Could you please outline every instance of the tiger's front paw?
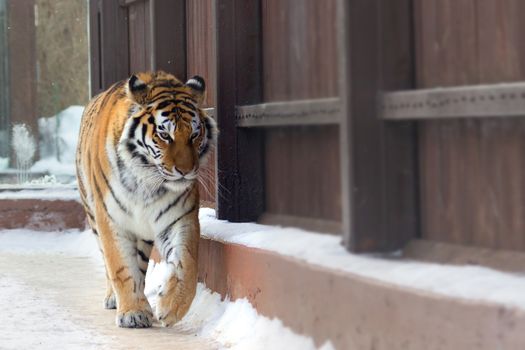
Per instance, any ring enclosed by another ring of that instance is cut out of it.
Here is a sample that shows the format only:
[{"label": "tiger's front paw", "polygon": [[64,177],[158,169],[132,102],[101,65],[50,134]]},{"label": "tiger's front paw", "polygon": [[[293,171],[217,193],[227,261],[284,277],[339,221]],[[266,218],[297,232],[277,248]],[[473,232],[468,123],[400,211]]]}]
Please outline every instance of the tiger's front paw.
[{"label": "tiger's front paw", "polygon": [[195,295],[196,287],[196,281],[188,285],[174,276],[173,275],[166,285],[161,288],[157,295],[156,312],[157,319],[159,320],[164,327],[169,327],[181,320],[188,311]]},{"label": "tiger's front paw", "polygon": [[152,312],[148,310],[131,310],[126,312],[118,313],[116,317],[116,323],[118,327],[127,328],[148,328],[152,326],[152,322],[153,318]]}]

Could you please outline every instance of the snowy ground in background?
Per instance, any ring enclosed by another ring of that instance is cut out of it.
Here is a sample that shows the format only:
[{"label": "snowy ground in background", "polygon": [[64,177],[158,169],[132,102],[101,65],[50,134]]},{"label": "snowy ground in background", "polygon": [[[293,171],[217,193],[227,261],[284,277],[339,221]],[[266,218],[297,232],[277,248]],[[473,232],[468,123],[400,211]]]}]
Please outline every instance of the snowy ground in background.
[{"label": "snowy ground in background", "polygon": [[[14,160],[20,157],[16,156],[10,162],[8,158],[0,157],[0,172],[2,176],[2,182],[16,182],[20,181],[24,182],[24,186],[34,186],[36,181],[44,185],[68,184],[74,183],[76,174],[75,163],[76,151],[81,120],[84,107],[72,105],[52,117],[38,119],[38,130],[29,130],[31,137],[27,140],[14,136],[11,141],[15,155],[17,149],[25,149],[27,144],[31,144],[31,139],[38,141],[38,160],[32,159],[28,159],[29,170],[21,172],[27,175],[20,180],[16,175],[20,173]],[[28,154],[29,150],[23,151],[19,151],[22,155]],[[30,182],[26,180],[37,179]],[[20,125],[16,125],[13,127],[20,127]],[[48,182],[51,178],[52,182]]]},{"label": "snowy ground in background", "polygon": [[36,172],[47,172],[51,174],[58,174],[75,175],[75,155],[82,114],[84,109],[84,106],[70,106],[54,116],[47,118],[38,118],[39,138],[39,150],[41,158],[31,167],[31,171]]},{"label": "snowy ground in background", "polygon": [[340,243],[340,237],[324,234],[307,232],[299,229],[276,227],[251,223],[233,223],[217,220],[213,209],[202,208],[199,213],[202,235],[211,239],[272,251],[320,266],[341,271],[384,282],[452,297],[496,303],[519,308],[525,310],[525,274],[506,273],[478,266],[461,266],[426,263],[360,254],[349,254]]},{"label": "snowy ground in background", "polygon": [[74,200],[80,202],[79,191],[74,187],[63,185],[52,185],[52,187],[44,188],[40,185],[28,186],[23,186],[27,189],[17,190],[21,187],[17,185],[0,185],[0,199],[27,199],[50,200]]},{"label": "snowy ground in background", "polygon": [[[227,300],[221,301],[220,295],[212,292],[199,283],[197,294],[187,316],[174,328],[182,334],[191,334],[220,345],[220,348],[261,350],[266,349],[285,349],[312,350],[317,349],[310,338],[295,334],[276,319],[271,320],[258,314],[245,298],[234,302]],[[34,256],[42,255],[61,256],[65,262],[70,257],[88,257],[100,275],[105,274],[96,242],[90,231],[81,232],[72,230],[61,233],[44,233],[19,229],[0,231],[0,253]],[[40,315],[49,322],[60,325],[60,331],[67,332],[71,344],[80,346],[86,339],[90,339],[90,333],[78,327],[68,319],[67,313],[53,311],[57,308],[51,302],[39,301],[33,310],[30,302],[25,302],[17,312]],[[25,294],[31,300],[37,299],[24,292],[34,290],[34,286],[26,285],[12,278],[5,278],[0,267],[0,300],[12,300],[18,295]],[[154,265],[151,261],[148,269],[146,290],[151,303],[155,303],[156,287],[164,276],[165,264]],[[28,323],[39,322],[30,316],[30,321],[13,315],[19,327],[31,327]],[[25,340],[9,339],[11,346],[23,346],[32,344],[31,339]],[[56,340],[52,332],[41,339],[50,347]],[[327,350],[334,348],[328,343],[321,348]],[[101,292],[105,287],[102,283],[100,287]],[[100,313],[109,312],[100,309]],[[48,329],[42,327],[42,333]],[[6,331],[0,327],[0,332]],[[0,349],[4,343],[0,343]]]}]

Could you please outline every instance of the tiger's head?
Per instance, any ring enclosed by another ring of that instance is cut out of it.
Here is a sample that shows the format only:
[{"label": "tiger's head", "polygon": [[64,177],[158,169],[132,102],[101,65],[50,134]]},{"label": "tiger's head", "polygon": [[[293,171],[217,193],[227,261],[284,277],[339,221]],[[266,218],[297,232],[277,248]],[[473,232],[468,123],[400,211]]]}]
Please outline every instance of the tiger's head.
[{"label": "tiger's head", "polygon": [[207,116],[201,108],[205,92],[205,81],[197,75],[183,83],[170,74],[161,71],[152,73],[140,73],[133,75],[127,80],[126,93],[131,102],[127,121],[124,127],[120,141],[122,146],[127,150],[130,160],[135,164],[137,169],[150,170],[156,170],[164,182],[182,184],[191,183],[197,176],[198,170],[210,148],[214,143],[217,132],[216,125],[213,119]]}]

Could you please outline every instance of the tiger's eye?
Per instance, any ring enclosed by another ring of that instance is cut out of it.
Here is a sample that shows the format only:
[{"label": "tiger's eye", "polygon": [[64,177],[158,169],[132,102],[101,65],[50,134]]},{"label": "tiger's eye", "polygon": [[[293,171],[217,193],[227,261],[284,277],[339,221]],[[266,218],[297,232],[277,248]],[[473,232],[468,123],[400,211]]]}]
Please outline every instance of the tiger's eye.
[{"label": "tiger's eye", "polygon": [[169,133],[165,132],[161,132],[160,134],[159,132],[159,136],[163,139],[165,140],[169,140],[171,139]]}]

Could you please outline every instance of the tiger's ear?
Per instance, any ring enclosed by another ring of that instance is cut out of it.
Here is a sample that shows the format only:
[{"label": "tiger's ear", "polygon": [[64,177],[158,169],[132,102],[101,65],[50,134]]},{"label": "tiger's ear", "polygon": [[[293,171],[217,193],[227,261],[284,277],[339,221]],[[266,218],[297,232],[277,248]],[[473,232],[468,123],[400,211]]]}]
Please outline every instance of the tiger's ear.
[{"label": "tiger's ear", "polygon": [[142,105],[146,105],[147,101],[148,87],[144,81],[143,81],[135,75],[133,75],[129,78],[127,87],[128,97],[138,104]]},{"label": "tiger's ear", "polygon": [[206,85],[204,79],[201,77],[196,75],[191,78],[187,81],[185,85],[190,88],[193,94],[196,99],[199,106],[203,103],[205,97],[205,93]]}]

